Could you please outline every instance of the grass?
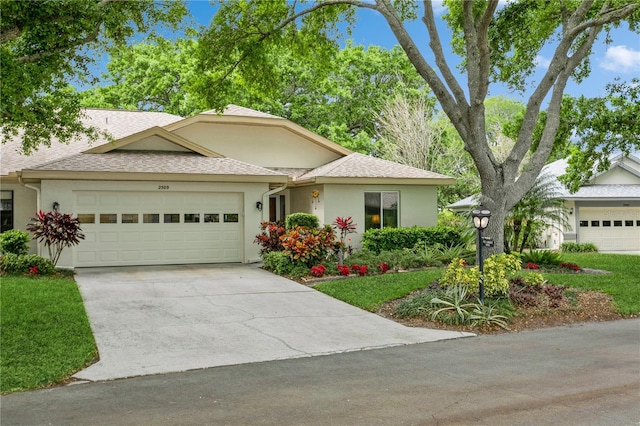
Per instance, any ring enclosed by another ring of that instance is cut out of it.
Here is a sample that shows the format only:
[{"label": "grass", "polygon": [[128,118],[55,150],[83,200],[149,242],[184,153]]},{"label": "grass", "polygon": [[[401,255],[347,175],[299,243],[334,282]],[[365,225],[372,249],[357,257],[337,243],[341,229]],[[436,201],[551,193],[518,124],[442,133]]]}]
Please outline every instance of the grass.
[{"label": "grass", "polygon": [[443,269],[430,269],[422,271],[398,273],[390,273],[382,275],[331,281],[317,284],[314,288],[328,295],[374,313],[384,302],[405,296],[413,291],[424,288],[442,275]]},{"label": "grass", "polygon": [[[640,256],[634,255],[587,253],[562,253],[562,261],[577,263],[581,267],[611,271],[608,275],[553,273],[543,273],[544,277],[553,284],[598,291],[611,295],[620,313],[624,315],[640,313]],[[425,288],[433,281],[440,278],[445,269],[433,269],[424,271],[390,274],[325,282],[315,286],[319,291],[363,309],[374,312],[385,302],[405,296],[413,291]]]},{"label": "grass", "polygon": [[553,284],[599,291],[611,295],[619,313],[626,315],[640,313],[640,256],[634,255],[587,253],[562,253],[563,261],[577,263],[580,267],[604,270],[612,273],[604,275],[588,274],[565,274],[543,273],[546,279]]},{"label": "grass", "polygon": [[0,280],[0,324],[2,332],[0,336],[0,393],[6,393],[44,387],[63,382],[69,376],[90,364],[97,357],[97,350],[84,307],[77,285],[73,279],[61,277],[40,277],[2,276]]}]

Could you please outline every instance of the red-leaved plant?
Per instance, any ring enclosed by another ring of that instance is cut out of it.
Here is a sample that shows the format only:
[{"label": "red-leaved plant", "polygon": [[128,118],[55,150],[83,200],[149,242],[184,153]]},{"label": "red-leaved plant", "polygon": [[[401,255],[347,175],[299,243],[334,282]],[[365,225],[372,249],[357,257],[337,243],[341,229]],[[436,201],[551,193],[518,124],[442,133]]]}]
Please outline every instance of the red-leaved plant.
[{"label": "red-leaved plant", "polygon": [[56,265],[64,248],[70,246],[79,244],[81,240],[85,238],[84,234],[81,232],[80,221],[69,214],[64,214],[57,212],[44,212],[40,210],[27,226],[27,231],[32,232],[34,237],[39,243],[43,243],[48,249],[50,259],[54,266]]},{"label": "red-leaved plant", "polygon": [[323,265],[316,265],[318,266],[313,266],[310,270],[311,275],[315,277],[322,277],[324,274],[326,270],[326,267]]},{"label": "red-leaved plant", "polygon": [[280,236],[281,237],[286,234],[286,230],[283,221],[272,222],[262,221],[260,227],[261,233],[255,237],[254,243],[261,245],[260,254],[263,254],[275,251],[283,251],[284,249]]},{"label": "red-leaved plant", "polygon": [[350,274],[350,270],[348,266],[346,265],[338,265],[337,268],[340,275],[345,276],[349,276]]},{"label": "red-leaved plant", "polygon": [[387,272],[389,270],[389,266],[387,262],[383,262],[378,265],[379,268],[381,273],[383,274]]}]

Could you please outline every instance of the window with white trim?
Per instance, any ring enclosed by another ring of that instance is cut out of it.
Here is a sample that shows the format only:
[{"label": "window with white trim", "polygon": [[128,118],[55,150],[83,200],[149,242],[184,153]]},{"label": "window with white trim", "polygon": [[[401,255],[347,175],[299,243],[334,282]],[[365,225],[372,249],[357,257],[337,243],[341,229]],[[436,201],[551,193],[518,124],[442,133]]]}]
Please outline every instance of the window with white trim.
[{"label": "window with white trim", "polygon": [[365,231],[369,229],[377,229],[389,227],[394,228],[399,227],[399,192],[395,191],[381,191],[377,192],[364,192],[365,212]]},{"label": "window with white trim", "polygon": [[4,232],[13,229],[13,223],[14,219],[13,210],[13,191],[5,190],[0,191],[1,196],[0,203],[0,219],[1,227],[0,232]]}]

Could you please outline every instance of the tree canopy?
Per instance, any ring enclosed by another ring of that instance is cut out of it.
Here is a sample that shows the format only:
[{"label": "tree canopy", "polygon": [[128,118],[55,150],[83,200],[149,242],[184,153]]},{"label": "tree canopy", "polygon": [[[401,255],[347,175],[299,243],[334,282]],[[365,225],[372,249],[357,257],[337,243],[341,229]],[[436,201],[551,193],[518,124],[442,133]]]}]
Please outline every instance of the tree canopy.
[{"label": "tree canopy", "polygon": [[[296,52],[314,51],[308,42],[317,39],[324,43],[345,16],[351,18],[355,7],[370,9],[382,15],[409,60],[431,89],[443,110],[464,142],[465,149],[472,157],[481,179],[482,201],[493,213],[487,232],[495,241],[495,250],[503,250],[503,224],[507,213],[530,189],[552,151],[560,123],[560,112],[564,91],[569,78],[580,80],[590,72],[589,59],[594,42],[603,30],[626,21],[631,31],[638,32],[639,1],[595,0],[544,2],[526,0],[501,4],[498,0],[476,1],[444,1],[449,11],[444,16],[453,35],[453,50],[463,58],[463,76],[459,81],[448,62],[431,2],[426,0],[421,6],[412,2],[334,0],[308,5],[275,0],[270,2],[239,0],[222,2],[212,25],[200,42],[213,46],[208,54],[203,50],[204,68],[222,82],[235,71],[256,77],[254,66],[265,59],[264,53],[271,46],[282,46],[293,42]],[[532,87],[513,146],[504,160],[498,160],[489,147],[485,103],[491,84],[501,83],[514,90]],[[534,60],[544,46],[553,48],[553,57],[540,80],[533,80]],[[420,45],[407,30],[406,22],[415,19],[419,12],[429,38],[428,45]],[[546,113],[539,140],[527,163],[523,164],[534,143],[534,134],[542,110]],[[216,63],[214,53],[223,48],[228,60]],[[273,84],[268,73],[261,77],[264,85]],[[428,50],[433,59],[425,55]]]},{"label": "tree canopy", "polygon": [[148,31],[160,22],[177,25],[186,12],[183,4],[176,2],[156,2],[152,0],[127,1],[105,0],[58,0],[54,1],[36,0],[0,0],[0,92],[0,113],[3,143],[22,131],[23,151],[27,154],[42,144],[49,145],[53,137],[63,142],[68,141],[80,132],[93,137],[97,135],[96,129],[85,127],[81,121],[81,110],[77,95],[71,87],[71,83],[85,84],[92,81],[90,69],[100,51],[116,44],[122,45],[135,34]]}]

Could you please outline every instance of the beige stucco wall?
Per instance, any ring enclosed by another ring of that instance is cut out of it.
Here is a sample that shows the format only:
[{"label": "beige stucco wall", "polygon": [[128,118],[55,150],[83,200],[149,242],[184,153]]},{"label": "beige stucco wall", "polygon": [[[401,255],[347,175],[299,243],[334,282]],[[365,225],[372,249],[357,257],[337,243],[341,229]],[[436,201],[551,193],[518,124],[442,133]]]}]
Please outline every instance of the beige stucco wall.
[{"label": "beige stucco wall", "polygon": [[[44,209],[50,210],[53,202],[57,201],[60,205],[60,212],[73,214],[73,190],[100,191],[112,190],[123,191],[146,191],[157,192],[159,186],[170,186],[166,191],[187,192],[244,192],[243,231],[243,249],[244,253],[243,260],[246,263],[259,261],[259,247],[252,242],[259,231],[259,225],[263,215],[255,206],[256,202],[261,201],[264,193],[268,191],[268,183],[253,183],[249,184],[229,183],[181,182],[153,181],[114,182],[108,181],[66,181],[44,180],[42,184],[42,205]],[[62,267],[73,267],[72,261],[74,247],[65,249],[57,266]]]},{"label": "beige stucco wall", "polygon": [[182,152],[191,152],[189,149],[185,148],[158,136],[151,136],[121,147],[118,149],[123,150],[144,150],[159,151]]},{"label": "beige stucco wall", "polygon": [[[37,196],[35,191],[17,183],[6,183],[2,182],[0,185],[1,190],[13,191],[14,203],[14,229],[18,229],[26,231],[26,226],[30,219],[34,217],[37,211]],[[30,253],[35,254],[36,252],[36,242],[32,240]],[[39,187],[39,184],[34,184],[31,186]]]},{"label": "beige stucco wall", "polygon": [[[319,217],[321,224],[331,224],[338,217],[352,217],[354,222],[357,226],[357,233],[349,235],[352,240],[350,244],[354,247],[360,247],[361,236],[364,231],[364,193],[368,191],[398,191],[400,202],[399,214],[401,227],[422,226],[428,227],[437,225],[437,188],[433,186],[391,185],[350,185],[327,184],[291,189],[291,212],[305,212],[315,214]],[[318,204],[312,204],[312,198],[311,194],[313,190],[319,190]]]},{"label": "beige stucco wall", "polygon": [[335,160],[341,156],[285,129],[277,127],[237,125],[214,123],[196,123],[174,131],[174,133],[224,156],[248,163],[265,167],[304,168],[314,168]]}]

